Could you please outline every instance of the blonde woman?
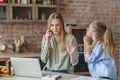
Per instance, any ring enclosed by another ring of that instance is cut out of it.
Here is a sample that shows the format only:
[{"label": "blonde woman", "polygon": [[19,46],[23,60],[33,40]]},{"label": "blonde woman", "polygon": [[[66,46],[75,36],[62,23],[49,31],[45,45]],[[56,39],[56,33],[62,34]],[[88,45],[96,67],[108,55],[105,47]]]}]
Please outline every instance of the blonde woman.
[{"label": "blonde woman", "polygon": [[84,38],[85,55],[85,59],[88,64],[88,66],[90,73],[93,77],[106,78],[113,80],[116,80],[116,65],[113,57],[114,47],[115,47],[112,34],[111,29],[109,28],[104,24],[98,21],[94,21],[94,23],[93,21],[87,29],[87,33],[85,37]]},{"label": "blonde woman", "polygon": [[74,69],[74,64],[75,66],[78,62],[78,56],[77,43],[76,39],[73,35],[69,34],[68,34],[65,32],[63,19],[60,13],[55,12],[51,14],[48,19],[48,27],[46,31],[46,34],[43,36],[41,48],[41,60],[45,63],[46,63],[45,67],[47,71],[59,72],[66,73],[73,73]]}]

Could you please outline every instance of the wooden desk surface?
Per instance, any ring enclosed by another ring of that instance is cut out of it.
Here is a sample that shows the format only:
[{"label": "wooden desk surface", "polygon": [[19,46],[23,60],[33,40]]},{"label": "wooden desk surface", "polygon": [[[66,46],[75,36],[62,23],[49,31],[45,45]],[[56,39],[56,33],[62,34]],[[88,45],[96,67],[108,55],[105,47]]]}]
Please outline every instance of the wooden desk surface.
[{"label": "wooden desk surface", "polygon": [[0,61],[5,61],[11,57],[32,57],[35,58],[33,57],[40,58],[40,53],[30,52],[27,52],[23,53],[0,53]]},{"label": "wooden desk surface", "polygon": [[[72,78],[79,77],[79,75],[69,74],[56,73],[50,72],[43,72],[43,74],[58,74],[62,76],[56,80],[70,80]],[[39,78],[35,78],[25,77],[18,77],[14,76],[12,77],[0,77],[0,80],[43,80]]]}]

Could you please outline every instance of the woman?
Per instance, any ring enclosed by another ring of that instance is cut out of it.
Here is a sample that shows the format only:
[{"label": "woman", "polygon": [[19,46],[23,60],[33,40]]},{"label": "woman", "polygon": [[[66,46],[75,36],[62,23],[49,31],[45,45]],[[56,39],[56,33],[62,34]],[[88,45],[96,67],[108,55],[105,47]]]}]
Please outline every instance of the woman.
[{"label": "woman", "polygon": [[116,80],[116,65],[113,57],[114,47],[115,47],[112,34],[111,30],[104,24],[98,21],[94,21],[94,23],[93,21],[87,29],[87,33],[85,37],[84,38],[85,55],[85,59],[88,64],[89,71],[90,73],[93,77],[106,78],[114,80]]},{"label": "woman", "polygon": [[41,48],[41,60],[45,63],[46,63],[45,67],[47,71],[59,72],[68,73],[72,73],[74,69],[74,64],[75,66],[78,62],[78,57],[77,42],[74,36],[70,34],[68,34],[65,32],[63,19],[60,13],[54,12],[56,13],[52,13],[49,17],[48,22],[48,28],[47,28],[45,36],[43,36]]}]

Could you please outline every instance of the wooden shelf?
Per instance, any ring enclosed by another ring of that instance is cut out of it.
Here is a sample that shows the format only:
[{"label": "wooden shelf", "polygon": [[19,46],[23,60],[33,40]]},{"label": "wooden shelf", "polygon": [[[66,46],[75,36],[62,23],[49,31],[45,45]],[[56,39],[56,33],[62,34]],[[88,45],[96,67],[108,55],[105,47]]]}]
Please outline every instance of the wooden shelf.
[{"label": "wooden shelf", "polygon": [[9,20],[9,12],[8,5],[4,3],[2,4],[0,4],[0,22],[5,22]]},{"label": "wooden shelf", "polygon": [[50,14],[56,11],[58,11],[58,6],[56,5],[38,5],[37,3],[36,7],[37,11],[36,9],[36,18],[37,22],[40,22],[45,21],[43,22],[47,21],[48,18]]},{"label": "wooden shelf", "polygon": [[47,20],[36,20],[35,22],[47,23]]},{"label": "wooden shelf", "polygon": [[20,22],[18,23],[23,22],[33,22],[33,20],[12,20],[9,22]]},{"label": "wooden shelf", "polygon": [[[1,16],[0,22],[47,22],[47,20],[50,14],[56,11],[58,11],[58,2],[60,1],[56,0],[52,0],[56,2],[55,3],[54,5],[50,5],[46,4],[47,5],[43,4],[39,4],[35,3],[38,1],[36,0],[31,0],[32,3],[28,4],[22,4],[7,2],[9,3],[0,3],[0,7],[3,7],[4,9],[5,14],[3,15],[7,15],[5,16],[7,17],[2,19],[3,16]],[[44,13],[45,16],[43,17],[45,18],[43,21],[42,17],[43,18],[42,14]]]},{"label": "wooden shelf", "polygon": [[0,6],[7,6],[9,4],[7,3],[0,3]]},{"label": "wooden shelf", "polygon": [[53,8],[57,8],[59,6],[55,5],[47,5],[35,4],[39,7],[46,7],[51,8],[49,7]]},{"label": "wooden shelf", "polygon": [[17,6],[22,7],[30,7],[31,6],[32,7],[36,4],[10,4],[10,6],[14,6],[19,7]]},{"label": "wooden shelf", "polygon": [[29,4],[31,5],[25,5],[21,4],[23,5],[18,5],[18,6],[14,4],[12,5],[10,5],[10,22],[34,22],[35,20],[35,15],[34,17],[35,13],[33,12],[35,12],[34,5]]}]

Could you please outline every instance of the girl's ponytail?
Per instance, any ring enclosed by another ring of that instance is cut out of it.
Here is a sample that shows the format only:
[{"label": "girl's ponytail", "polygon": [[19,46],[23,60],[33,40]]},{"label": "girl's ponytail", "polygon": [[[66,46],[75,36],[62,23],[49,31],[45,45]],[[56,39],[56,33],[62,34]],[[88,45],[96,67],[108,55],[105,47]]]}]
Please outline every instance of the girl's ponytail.
[{"label": "girl's ponytail", "polygon": [[103,37],[104,41],[105,47],[109,49],[108,50],[110,53],[112,57],[114,51],[115,45],[113,38],[112,32],[111,28],[107,27],[105,32],[104,35],[104,39]]}]

